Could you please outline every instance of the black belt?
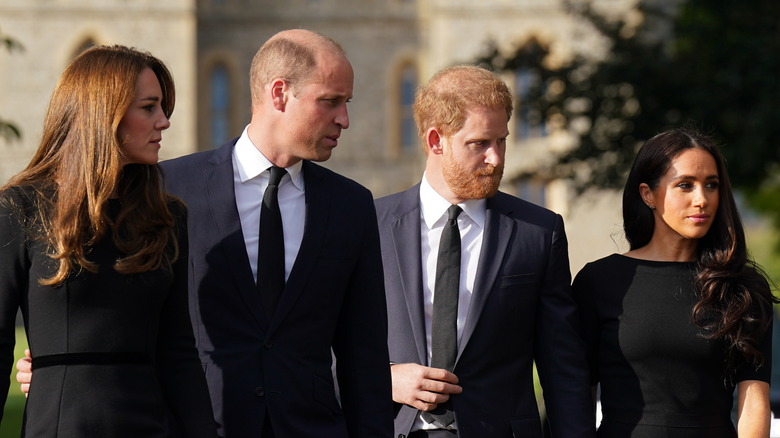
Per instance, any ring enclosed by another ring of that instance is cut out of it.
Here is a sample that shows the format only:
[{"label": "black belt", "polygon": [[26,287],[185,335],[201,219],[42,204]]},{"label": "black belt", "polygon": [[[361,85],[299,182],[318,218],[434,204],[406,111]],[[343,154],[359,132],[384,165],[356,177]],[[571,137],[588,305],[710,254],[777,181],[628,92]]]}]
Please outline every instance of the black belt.
[{"label": "black belt", "polygon": [[37,356],[32,359],[32,369],[63,365],[104,365],[127,364],[152,364],[151,359],[148,354],[133,352],[85,352],[81,353],[67,353]]},{"label": "black belt", "polygon": [[412,432],[407,435],[407,438],[449,438],[455,437],[458,433],[454,430],[446,429],[431,429],[427,430],[419,430]]}]

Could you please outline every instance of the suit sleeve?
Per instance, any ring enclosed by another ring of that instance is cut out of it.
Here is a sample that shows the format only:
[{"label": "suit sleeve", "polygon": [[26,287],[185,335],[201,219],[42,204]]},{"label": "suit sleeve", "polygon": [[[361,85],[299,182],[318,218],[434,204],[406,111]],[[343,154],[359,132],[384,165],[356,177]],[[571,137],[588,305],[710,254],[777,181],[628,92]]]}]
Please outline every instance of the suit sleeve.
[{"label": "suit sleeve", "polygon": [[212,438],[216,436],[216,428],[205,378],[195,346],[188,308],[187,280],[188,246],[186,222],[186,211],[182,205],[175,205],[172,211],[176,218],[179,253],[173,267],[173,281],[162,311],[158,347],[158,370],[162,387],[175,423],[172,428],[182,437]]},{"label": "suit sleeve", "polygon": [[[29,266],[26,260],[23,227],[18,215],[8,203],[8,193],[0,194],[0,370],[4,370],[6,376],[11,372],[14,361],[15,331],[15,322],[22,295],[27,286],[26,281]],[[10,384],[9,378],[2,378],[0,382],[0,393],[2,397],[0,404],[0,421],[2,421],[3,411]]]},{"label": "suit sleeve", "polygon": [[333,348],[337,359],[337,373],[342,405],[350,438],[390,438],[393,430],[393,411],[387,342],[387,317],[377,221],[373,203],[369,195],[360,206],[364,207],[366,212],[364,220],[360,223],[364,225],[361,252],[350,278],[342,307]]},{"label": "suit sleeve", "polygon": [[595,437],[595,420],[592,404],[584,342],[580,334],[580,320],[576,303],[572,294],[570,284],[571,276],[569,268],[567,243],[562,218],[556,214],[550,245],[549,259],[544,277],[538,310],[535,346],[535,358],[544,394],[545,405],[553,437]]}]

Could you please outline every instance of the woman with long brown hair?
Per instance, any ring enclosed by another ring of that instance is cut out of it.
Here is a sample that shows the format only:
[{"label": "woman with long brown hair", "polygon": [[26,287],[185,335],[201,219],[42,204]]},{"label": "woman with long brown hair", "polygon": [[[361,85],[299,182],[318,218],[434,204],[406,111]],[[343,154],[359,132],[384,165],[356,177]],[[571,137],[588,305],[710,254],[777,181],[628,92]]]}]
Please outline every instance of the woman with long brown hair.
[{"label": "woman with long brown hair", "polygon": [[[216,433],[208,393],[192,335],[187,302],[187,240],[185,207],[163,191],[162,176],[157,164],[162,132],[169,127],[175,97],[173,79],[164,64],[150,54],[121,46],[99,46],[81,53],[64,71],[53,93],[45,120],[41,143],[29,165],[0,190],[0,369],[12,367],[16,312],[21,307],[35,372],[27,403],[24,430],[27,437],[165,437],[175,428],[187,437],[214,437]],[[7,393],[7,380],[0,389]]]},{"label": "woman with long brown hair", "polygon": [[[581,307],[594,385],[600,384],[603,419],[598,433],[600,437],[640,438],[675,437],[698,438],[769,437],[769,396],[771,361],[771,329],[774,299],[767,279],[748,257],[742,224],[737,211],[723,157],[712,139],[695,131],[675,130],[662,133],[643,144],[629,174],[623,195],[623,220],[630,251],[622,255],[615,254],[589,264],[574,278],[574,293]],[[738,427],[732,425],[731,415],[735,387],[737,391]]]}]

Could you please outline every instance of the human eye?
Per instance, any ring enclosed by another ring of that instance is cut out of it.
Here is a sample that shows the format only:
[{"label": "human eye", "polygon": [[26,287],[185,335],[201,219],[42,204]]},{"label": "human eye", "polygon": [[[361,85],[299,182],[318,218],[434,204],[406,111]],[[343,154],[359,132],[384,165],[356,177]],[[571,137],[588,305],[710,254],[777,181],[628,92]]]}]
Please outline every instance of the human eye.
[{"label": "human eye", "polygon": [[719,187],[719,181],[711,181],[707,183],[706,187],[709,189],[718,189]]},{"label": "human eye", "polygon": [[689,190],[693,188],[693,186],[690,182],[684,181],[677,184],[677,187],[684,190]]}]

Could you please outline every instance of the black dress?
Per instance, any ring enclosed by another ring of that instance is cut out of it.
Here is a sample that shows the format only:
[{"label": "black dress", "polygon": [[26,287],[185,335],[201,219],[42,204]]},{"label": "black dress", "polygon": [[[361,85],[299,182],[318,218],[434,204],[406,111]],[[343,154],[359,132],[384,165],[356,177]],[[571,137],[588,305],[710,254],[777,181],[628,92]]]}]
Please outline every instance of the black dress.
[{"label": "black dress", "polygon": [[[0,370],[10,371],[13,365],[14,325],[17,309],[21,307],[33,360],[34,372],[26,408],[24,427],[26,437],[165,437],[175,428],[188,437],[216,437],[215,425],[203,374],[194,344],[187,303],[187,265],[186,212],[183,207],[172,204],[178,227],[180,253],[172,272],[159,270],[136,274],[119,274],[112,266],[120,254],[108,236],[90,248],[87,258],[99,265],[97,274],[82,272],[72,275],[59,287],[41,286],[37,279],[53,274],[55,265],[45,253],[44,246],[30,235],[35,211],[30,190],[13,188],[0,195]],[[2,394],[8,394],[8,379],[0,379]],[[111,201],[109,210],[118,213],[119,201]]]},{"label": "black dress", "polygon": [[760,380],[769,382],[771,366],[771,328],[762,340],[761,347],[766,363],[760,368],[745,365],[739,366],[735,376],[725,377],[725,350],[723,342],[706,340],[701,335],[702,331],[691,320],[692,307],[697,301],[693,287],[694,270],[693,263],[644,261],[616,254],[586,265],[575,278],[573,286],[575,297],[580,305],[584,324],[593,384],[600,383],[603,419],[598,432],[598,437],[631,438],[660,438],[667,437],[704,438],[737,437],[731,416],[735,383],[744,380]]}]

